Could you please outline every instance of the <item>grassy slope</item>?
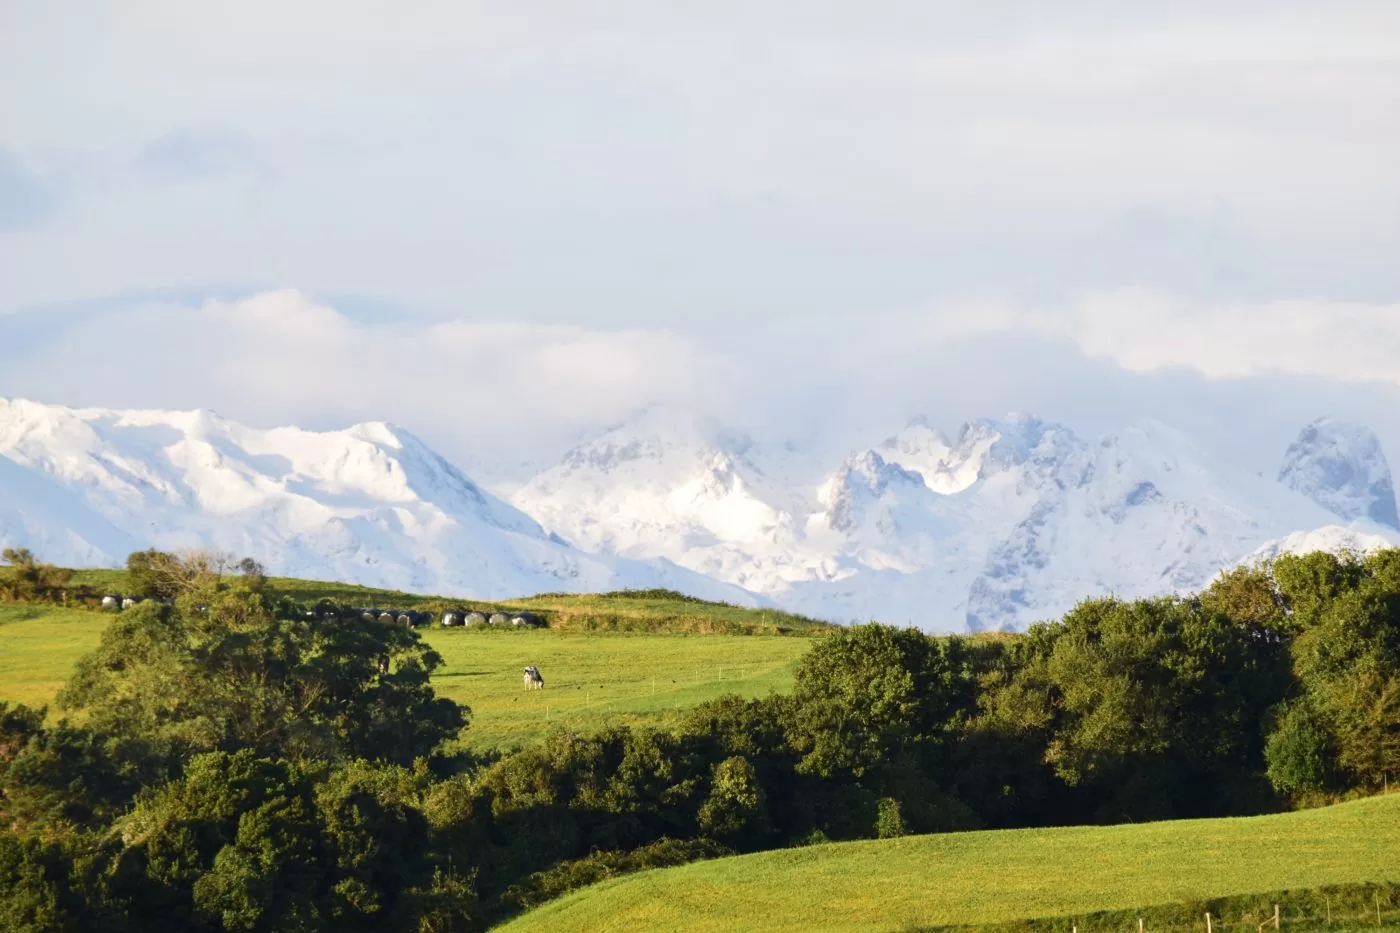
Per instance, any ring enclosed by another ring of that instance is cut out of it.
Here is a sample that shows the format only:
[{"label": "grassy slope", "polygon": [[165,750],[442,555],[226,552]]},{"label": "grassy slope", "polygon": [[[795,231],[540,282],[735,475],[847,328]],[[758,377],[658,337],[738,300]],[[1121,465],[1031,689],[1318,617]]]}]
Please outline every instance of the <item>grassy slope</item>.
[{"label": "grassy slope", "polygon": [[[480,631],[432,629],[425,636],[447,662],[434,679],[441,694],[473,707],[474,721],[463,740],[471,749],[506,748],[535,740],[556,724],[585,730],[613,723],[662,723],[675,712],[727,692],[756,696],[789,689],[797,661],[810,645],[810,639],[768,635],[725,637],[679,634],[574,633],[567,630]],[[95,612],[0,603],[0,700],[38,706],[50,703],[79,657],[96,646],[110,616]],[[522,691],[521,670],[530,662],[539,666],[548,684],[544,691]],[[628,613],[639,611],[626,600],[617,600]]]},{"label": "grassy slope", "polygon": [[1228,895],[1371,881],[1400,880],[1400,795],[1359,801],[1331,808],[1255,818],[952,834],[818,846],[716,860],[610,880],[541,907],[500,928],[504,931],[547,929],[555,933],[610,930],[709,931],[893,930],[951,924],[989,924],[1028,918],[1076,915]]},{"label": "grassy slope", "polygon": [[[789,690],[798,660],[811,643],[806,639],[771,636],[710,637],[680,634],[573,634],[553,631],[483,632],[438,629],[427,637],[448,663],[433,680],[440,693],[472,707],[474,720],[464,739],[469,748],[518,746],[543,736],[555,724],[587,730],[609,724],[662,723],[676,712],[725,693],[759,696]],[[547,681],[544,691],[523,691],[522,668],[535,663]]]},{"label": "grassy slope", "polygon": [[[484,611],[531,611],[546,617],[551,627],[563,630],[627,630],[711,633],[817,634],[833,629],[830,624],[774,609],[751,609],[684,598],[642,597],[635,594],[608,594],[596,595],[552,594],[495,602],[457,599],[360,586],[354,584],[272,577],[268,584],[274,592],[308,604],[325,597],[347,604],[396,609],[424,609],[469,608]],[[124,592],[128,576],[124,570],[85,569],[75,571],[73,586],[87,586],[98,592]]]}]

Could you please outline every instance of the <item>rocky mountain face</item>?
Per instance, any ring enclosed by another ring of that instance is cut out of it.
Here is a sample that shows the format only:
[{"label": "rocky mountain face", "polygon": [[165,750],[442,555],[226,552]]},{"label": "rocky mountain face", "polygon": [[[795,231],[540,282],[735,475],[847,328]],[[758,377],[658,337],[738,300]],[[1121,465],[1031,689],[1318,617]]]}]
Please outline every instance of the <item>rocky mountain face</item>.
[{"label": "rocky mountain face", "polygon": [[256,557],[278,573],[480,597],[661,586],[734,603],[769,602],[836,621],[875,619],[936,630],[1019,628],[1063,613],[1087,595],[1141,597],[1198,589],[1223,568],[1244,560],[1317,547],[1367,549],[1400,541],[1392,478],[1378,440],[1367,429],[1326,418],[1307,427],[1286,453],[1277,480],[1213,460],[1181,432],[1149,420],[1092,441],[1028,414],[973,421],[947,436],[923,420],[830,468],[786,446],[769,447],[696,413],[658,407],[589,437],[502,502],[405,430],[377,422],[337,431],[255,430],[206,413],[81,410],[0,400],[0,545],[29,547],[47,559],[75,565],[112,565],[140,547],[205,546]]},{"label": "rocky mountain face", "polygon": [[[750,587],[795,610],[844,621],[873,618],[938,630],[1016,628],[1061,614],[1086,595],[1148,596],[1200,588],[1224,567],[1298,543],[1321,541],[1364,548],[1399,540],[1384,512],[1390,475],[1377,443],[1368,446],[1353,429],[1340,441],[1314,442],[1310,459],[1289,453],[1289,462],[1310,463],[1308,473],[1286,466],[1283,483],[1212,461],[1184,433],[1147,421],[1091,442],[1058,425],[1025,414],[970,422],[951,438],[920,419],[871,450],[857,452],[815,483],[784,483],[761,447],[674,413],[651,411],[638,423],[617,426],[605,434],[604,449],[641,452],[635,458],[599,457],[587,446],[522,489],[512,501],[562,536],[588,547],[618,547],[631,556],[664,555],[687,567]],[[1287,477],[1309,476],[1303,489]]]},{"label": "rocky mountain face", "polygon": [[1400,530],[1400,525],[1392,476],[1378,437],[1366,427],[1323,417],[1307,426],[1287,451],[1278,480],[1289,488],[1304,495],[1346,521],[1365,519],[1386,527]]},{"label": "rocky mountain face", "polygon": [[751,603],[758,601],[745,590],[681,568],[665,560],[632,560],[582,551],[545,532],[535,520],[486,491],[408,432],[384,423],[361,424],[342,431],[314,432],[291,427],[257,431],[207,412],[80,410],[0,399],[0,544],[29,547],[44,559],[74,566],[110,566],[138,548],[208,547],[257,558],[276,573],[492,599],[544,591],[596,591],[632,587],[668,586],[706,598]]}]

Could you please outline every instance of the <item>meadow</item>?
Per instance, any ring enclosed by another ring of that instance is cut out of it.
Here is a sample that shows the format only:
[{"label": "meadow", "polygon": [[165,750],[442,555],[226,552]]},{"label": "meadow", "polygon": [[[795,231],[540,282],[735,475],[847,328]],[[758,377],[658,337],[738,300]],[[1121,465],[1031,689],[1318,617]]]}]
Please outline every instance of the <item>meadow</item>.
[{"label": "meadow", "polygon": [[[1400,794],[1356,801],[1327,808],[1258,817],[1105,826],[956,833],[813,846],[718,859],[612,879],[565,896],[500,927],[502,931],[550,930],[554,933],[639,929],[693,933],[716,931],[913,930],[947,926],[990,927],[1037,919],[1025,929],[1074,926],[1083,931],[1135,927],[1134,908],[1161,915],[1163,906],[1180,905],[1202,930],[1211,897],[1400,880]],[[1380,905],[1386,927],[1400,925],[1393,887]],[[1318,924],[1285,915],[1285,929],[1319,929]],[[1090,914],[1127,910],[1096,927]],[[1366,896],[1365,926],[1377,926]],[[1261,918],[1256,914],[1247,927],[1255,931]],[[1336,921],[1345,919],[1338,901]]]},{"label": "meadow", "polygon": [[[439,694],[472,707],[473,721],[462,742],[471,750],[507,749],[536,741],[557,725],[586,731],[611,725],[664,725],[675,713],[727,692],[753,697],[789,690],[798,661],[812,643],[810,638],[763,634],[723,637],[687,633],[595,631],[579,629],[508,631],[432,628],[424,636],[445,661],[432,680]],[[51,704],[78,658],[97,645],[110,614],[26,604],[0,604],[0,700],[35,706]],[[525,664],[537,664],[547,683],[543,691],[523,691],[521,673]],[[642,618],[639,607],[622,606]]]}]

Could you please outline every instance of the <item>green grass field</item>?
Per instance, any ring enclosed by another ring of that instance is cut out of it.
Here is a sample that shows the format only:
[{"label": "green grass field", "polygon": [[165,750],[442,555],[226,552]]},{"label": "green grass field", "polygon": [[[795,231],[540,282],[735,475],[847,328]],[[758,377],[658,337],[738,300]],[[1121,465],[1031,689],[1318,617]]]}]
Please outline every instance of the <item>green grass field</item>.
[{"label": "green grass field", "polygon": [[[270,591],[307,604],[328,598],[344,604],[396,609],[422,609],[440,612],[448,608],[468,608],[488,612],[530,611],[546,617],[551,628],[560,630],[686,632],[705,634],[820,634],[833,629],[834,625],[775,609],[753,609],[696,600],[665,591],[632,592],[605,594],[551,594],[494,602],[409,593],[335,582],[275,577],[267,578]],[[96,593],[128,591],[126,570],[102,569],[74,570],[73,587],[87,587]]]},{"label": "green grass field", "polygon": [[[539,738],[556,724],[588,730],[610,724],[661,724],[676,713],[725,693],[759,696],[790,689],[797,662],[810,644],[808,639],[761,635],[726,637],[678,634],[567,633],[544,630],[520,632],[478,632],[439,629],[429,633],[428,640],[448,662],[433,682],[440,693],[473,708],[473,724],[465,736],[466,747],[477,749],[522,745]],[[522,668],[527,664],[537,664],[547,683],[543,691],[522,690]]]},{"label": "green grass field", "polygon": [[[433,682],[441,694],[473,708],[473,724],[463,737],[464,746],[479,751],[528,744],[558,724],[586,730],[610,724],[663,723],[676,712],[727,692],[755,696],[789,689],[798,660],[812,642],[809,638],[772,635],[722,636],[541,630],[529,631],[472,631],[461,629],[431,629],[425,638],[446,660]],[[82,654],[95,647],[110,616],[97,612],[0,603],[0,700],[36,706],[50,704]],[[544,691],[523,691],[520,677],[525,664],[539,665],[547,683]]]},{"label": "green grass field", "polygon": [[[1198,901],[1212,897],[1366,882],[1400,881],[1400,794],[1315,810],[1261,817],[1112,826],[964,833],[815,846],[721,859],[612,879],[545,905],[499,928],[503,931],[549,930],[553,933],[617,930],[680,931],[853,931],[917,929],[945,925],[984,925]],[[1388,923],[1400,923],[1393,908]]]}]

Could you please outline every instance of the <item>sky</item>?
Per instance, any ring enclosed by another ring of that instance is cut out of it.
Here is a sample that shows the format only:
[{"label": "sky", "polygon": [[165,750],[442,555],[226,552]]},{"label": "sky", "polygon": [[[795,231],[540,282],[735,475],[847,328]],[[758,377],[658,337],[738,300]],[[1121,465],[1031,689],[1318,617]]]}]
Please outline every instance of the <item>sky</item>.
[{"label": "sky", "polygon": [[1034,411],[1092,435],[1143,417],[1163,418],[1265,469],[1307,419],[1329,412],[1369,422],[1400,458],[1400,14],[1395,2],[891,2],[369,2],[101,3],[0,0],[0,394],[74,405],[204,407],[257,424],[394,420],[482,471],[548,458],[572,437],[652,402],[701,407],[757,433],[843,449],[873,443],[919,413],[945,426],[1010,410]]}]

